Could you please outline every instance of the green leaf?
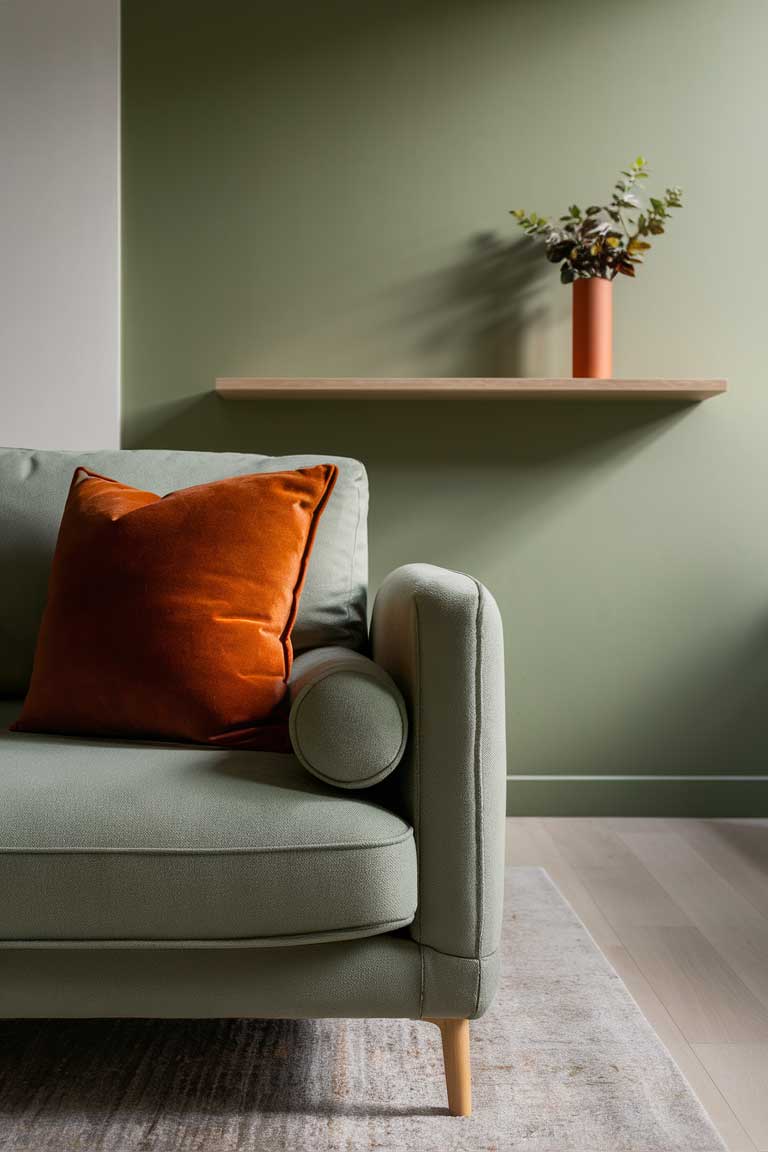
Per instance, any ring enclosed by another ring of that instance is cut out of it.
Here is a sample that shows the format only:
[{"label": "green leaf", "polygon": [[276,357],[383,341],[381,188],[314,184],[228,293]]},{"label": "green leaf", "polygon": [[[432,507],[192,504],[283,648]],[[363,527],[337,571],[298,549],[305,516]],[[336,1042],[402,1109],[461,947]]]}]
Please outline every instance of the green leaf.
[{"label": "green leaf", "polygon": [[663,198],[649,197],[649,207],[645,209],[635,193],[637,181],[647,178],[646,159],[639,155],[628,170],[623,170],[615,185],[608,206],[589,205],[583,213],[578,205],[570,205],[567,215],[551,218],[517,209],[509,210],[527,236],[543,242],[546,258],[553,263],[561,262],[560,279],[566,284],[583,277],[605,277],[612,280],[618,274],[634,278],[636,266],[644,263],[644,255],[652,245],[640,237],[664,235],[666,219],[671,218],[671,209],[682,207],[682,190],[677,186],[666,187]]}]

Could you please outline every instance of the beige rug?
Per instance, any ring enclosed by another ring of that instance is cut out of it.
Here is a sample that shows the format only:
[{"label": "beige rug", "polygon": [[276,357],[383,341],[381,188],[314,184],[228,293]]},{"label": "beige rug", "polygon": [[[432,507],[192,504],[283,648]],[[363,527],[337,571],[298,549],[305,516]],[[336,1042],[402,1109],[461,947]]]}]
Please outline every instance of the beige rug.
[{"label": "beige rug", "polygon": [[685,1081],[578,919],[540,869],[508,869],[503,983],[492,1010],[473,1026],[474,1117],[463,1120],[446,1116],[438,1031],[432,1025],[403,1021],[160,1022],[156,1021],[0,1022],[0,1149],[111,1152],[350,1152],[719,1152],[723,1147]]}]

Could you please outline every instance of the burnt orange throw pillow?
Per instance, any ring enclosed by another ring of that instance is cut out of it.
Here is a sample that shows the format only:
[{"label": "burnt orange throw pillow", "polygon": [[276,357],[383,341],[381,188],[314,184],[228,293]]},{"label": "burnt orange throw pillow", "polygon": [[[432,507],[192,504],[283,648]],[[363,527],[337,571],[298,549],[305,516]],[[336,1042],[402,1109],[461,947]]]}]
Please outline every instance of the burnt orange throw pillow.
[{"label": "burnt orange throw pillow", "polygon": [[62,518],[30,686],[16,730],[190,741],[226,747],[289,748],[285,732],[286,682],[293,658],[290,637],[318,521],[335,483],[338,468],[329,464],[294,471],[246,475],[181,490],[162,498],[79,468],[75,473]]}]

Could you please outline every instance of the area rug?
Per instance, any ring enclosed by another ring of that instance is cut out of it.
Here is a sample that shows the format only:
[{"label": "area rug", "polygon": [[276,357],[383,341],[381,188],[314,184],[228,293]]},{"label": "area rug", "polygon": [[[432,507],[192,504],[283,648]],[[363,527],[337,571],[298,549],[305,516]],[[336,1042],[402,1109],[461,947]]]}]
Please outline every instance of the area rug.
[{"label": "area rug", "polygon": [[456,1120],[446,1114],[438,1029],[425,1023],[402,1021],[0,1021],[0,1148],[12,1152],[342,1152],[722,1152],[724,1147],[678,1069],[577,917],[540,868],[508,868],[503,974],[499,995],[486,1017],[472,1026],[474,1116]]}]

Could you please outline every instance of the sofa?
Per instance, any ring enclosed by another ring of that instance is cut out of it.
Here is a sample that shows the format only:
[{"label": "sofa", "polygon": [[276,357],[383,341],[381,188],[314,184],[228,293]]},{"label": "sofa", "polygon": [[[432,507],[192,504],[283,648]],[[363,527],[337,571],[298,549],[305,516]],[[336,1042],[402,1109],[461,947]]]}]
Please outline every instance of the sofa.
[{"label": "sofa", "polygon": [[[2,449],[0,464],[0,1017],[215,1017],[404,1017],[437,1023],[442,1037],[449,1110],[458,1116],[470,1113],[469,1022],[485,1013],[497,987],[502,907],[505,759],[502,629],[498,609],[489,591],[471,577],[425,564],[409,564],[389,574],[378,590],[367,626],[367,478],[361,463],[344,458],[165,451],[52,452]],[[160,493],[229,476],[312,465],[324,459],[338,464],[339,478],[318,530],[293,635],[295,658],[289,686],[294,755],[149,742],[10,732],[28,683],[59,521],[75,465]]]}]

